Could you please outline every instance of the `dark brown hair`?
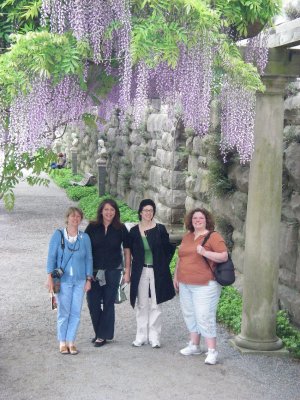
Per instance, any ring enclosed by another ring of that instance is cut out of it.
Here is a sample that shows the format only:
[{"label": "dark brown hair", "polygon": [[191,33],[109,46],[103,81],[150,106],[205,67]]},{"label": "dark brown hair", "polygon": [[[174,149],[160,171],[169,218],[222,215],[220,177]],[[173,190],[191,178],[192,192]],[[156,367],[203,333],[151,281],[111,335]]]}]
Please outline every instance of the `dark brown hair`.
[{"label": "dark brown hair", "polygon": [[190,231],[190,232],[194,232],[194,228],[192,224],[192,220],[193,216],[196,212],[200,212],[205,216],[206,222],[206,229],[209,231],[213,231],[215,227],[215,223],[212,215],[209,211],[203,208],[195,208],[188,213],[185,218],[185,223],[186,229]]},{"label": "dark brown hair", "polygon": [[113,219],[111,224],[114,228],[119,229],[121,229],[123,225],[120,220],[120,213],[119,208],[116,202],[112,199],[104,199],[100,204],[97,211],[97,215],[96,220],[90,222],[93,223],[91,224],[98,225],[103,224],[103,217],[102,212],[105,206],[106,205],[108,204],[115,209],[115,215]]}]

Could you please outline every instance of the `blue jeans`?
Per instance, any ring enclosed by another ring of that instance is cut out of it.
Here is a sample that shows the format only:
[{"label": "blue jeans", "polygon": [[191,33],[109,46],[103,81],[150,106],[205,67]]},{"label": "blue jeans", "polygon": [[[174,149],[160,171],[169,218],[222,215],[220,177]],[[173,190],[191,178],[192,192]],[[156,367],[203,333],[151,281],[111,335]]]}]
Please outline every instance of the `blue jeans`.
[{"label": "blue jeans", "polygon": [[81,311],[83,302],[85,280],[74,283],[70,282],[61,282],[60,291],[57,296],[58,303],[57,326],[57,336],[59,341],[66,341],[71,342],[75,341],[77,331],[79,326],[80,320]]},{"label": "blue jeans", "polygon": [[96,338],[112,340],[114,336],[115,312],[115,300],[121,276],[121,269],[115,269],[113,270],[106,270],[105,273],[106,285],[100,286],[98,281],[92,281],[91,290],[87,294],[87,301],[93,326]]},{"label": "blue jeans", "polygon": [[190,333],[194,332],[208,338],[216,338],[216,312],[219,299],[221,292],[221,286],[215,281],[209,281],[208,285],[194,285],[179,283],[179,292],[181,308],[186,325]]}]

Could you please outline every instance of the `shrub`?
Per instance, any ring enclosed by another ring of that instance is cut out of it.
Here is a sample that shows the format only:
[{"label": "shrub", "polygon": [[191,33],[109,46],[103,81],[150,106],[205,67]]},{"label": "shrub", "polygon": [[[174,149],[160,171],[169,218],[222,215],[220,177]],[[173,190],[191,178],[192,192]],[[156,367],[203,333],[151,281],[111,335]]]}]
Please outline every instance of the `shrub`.
[{"label": "shrub", "polygon": [[73,186],[70,183],[71,180],[79,182],[83,178],[82,175],[76,174],[78,175],[73,175],[71,169],[67,168],[62,168],[64,169],[56,169],[52,171],[51,171],[50,175],[54,182],[60,187],[65,189]]},{"label": "shrub", "polygon": [[242,297],[240,293],[232,286],[224,287],[222,289],[220,300],[218,305],[217,314],[217,320],[222,323],[236,334],[240,332],[241,328],[242,304]]},{"label": "shrub", "polygon": [[277,314],[277,322],[276,333],[282,340],[286,348],[291,352],[294,357],[300,358],[300,331],[291,325],[289,316],[286,310],[280,310]]},{"label": "shrub", "polygon": [[66,192],[68,196],[68,197],[74,201],[78,201],[82,198],[88,196],[97,194],[97,187],[95,186],[83,186],[85,187],[79,186],[72,186],[66,188]]}]

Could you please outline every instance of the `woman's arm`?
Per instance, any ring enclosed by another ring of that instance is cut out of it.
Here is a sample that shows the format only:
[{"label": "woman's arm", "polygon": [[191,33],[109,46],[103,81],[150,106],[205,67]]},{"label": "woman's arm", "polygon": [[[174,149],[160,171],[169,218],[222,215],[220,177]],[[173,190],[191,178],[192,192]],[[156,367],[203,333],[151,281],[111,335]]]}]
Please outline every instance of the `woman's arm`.
[{"label": "woman's arm", "polygon": [[90,238],[88,234],[84,234],[84,238],[86,249],[86,281],[84,289],[85,292],[88,292],[91,288],[91,282],[93,278],[93,262],[92,251],[91,242]]},{"label": "woman's arm", "polygon": [[129,248],[124,248],[123,253],[124,251],[125,269],[123,280],[123,283],[128,283],[130,282],[131,266],[131,252]]},{"label": "woman's arm", "polygon": [[206,250],[203,246],[199,245],[197,247],[197,253],[206,258],[212,261],[217,263],[226,262],[228,259],[228,253],[227,251],[221,252],[220,253]]},{"label": "woman's arm", "polygon": [[177,279],[177,271],[179,263],[179,258],[178,258],[175,269],[174,273],[173,282],[174,288],[177,293],[179,290],[179,283]]}]

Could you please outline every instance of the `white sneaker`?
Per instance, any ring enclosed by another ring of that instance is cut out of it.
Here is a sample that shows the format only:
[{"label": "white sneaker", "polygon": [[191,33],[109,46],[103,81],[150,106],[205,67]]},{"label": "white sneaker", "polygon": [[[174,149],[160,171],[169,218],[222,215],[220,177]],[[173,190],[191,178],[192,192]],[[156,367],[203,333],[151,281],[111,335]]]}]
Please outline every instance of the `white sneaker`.
[{"label": "white sneaker", "polygon": [[217,363],[217,359],[218,353],[215,349],[208,349],[208,352],[206,354],[207,356],[205,360],[205,364],[214,365]]},{"label": "white sneaker", "polygon": [[183,355],[187,356],[192,355],[201,354],[201,351],[199,345],[196,345],[194,344],[190,341],[186,347],[180,350],[180,353]]},{"label": "white sneaker", "polygon": [[132,342],[132,346],[135,347],[140,347],[147,343],[148,342],[141,342],[137,340],[136,340]]},{"label": "white sneaker", "polygon": [[152,344],[151,345],[153,349],[156,348],[160,348],[161,347],[159,342],[158,341],[154,341],[150,343]]}]

